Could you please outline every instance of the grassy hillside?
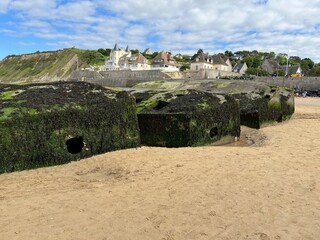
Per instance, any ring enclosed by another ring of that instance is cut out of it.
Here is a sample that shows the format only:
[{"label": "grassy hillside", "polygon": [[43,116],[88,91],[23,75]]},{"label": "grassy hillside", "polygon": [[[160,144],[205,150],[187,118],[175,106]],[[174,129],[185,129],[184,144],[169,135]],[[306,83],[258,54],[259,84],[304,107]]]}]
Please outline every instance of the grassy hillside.
[{"label": "grassy hillside", "polygon": [[94,65],[99,65],[103,64],[106,57],[97,51],[91,50],[82,50],[74,48],[48,52],[38,52],[30,54],[16,55],[10,55],[0,62],[0,83],[22,83],[41,82],[61,80],[66,80],[77,67],[77,63],[78,61],[79,68]]}]

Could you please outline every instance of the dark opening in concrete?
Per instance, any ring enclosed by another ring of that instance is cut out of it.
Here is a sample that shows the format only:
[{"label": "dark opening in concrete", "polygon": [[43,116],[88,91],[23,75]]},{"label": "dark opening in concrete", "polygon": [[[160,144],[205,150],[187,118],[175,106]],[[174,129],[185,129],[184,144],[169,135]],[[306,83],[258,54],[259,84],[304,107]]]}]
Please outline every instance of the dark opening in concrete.
[{"label": "dark opening in concrete", "polygon": [[136,98],[136,102],[137,104],[143,101],[143,98]]},{"label": "dark opening in concrete", "polygon": [[213,138],[217,136],[218,134],[218,128],[217,127],[213,127],[210,131],[210,138]]},{"label": "dark opening in concrete", "polygon": [[152,109],[157,110],[159,110],[163,108],[169,104],[168,102],[162,101],[160,100],[157,105]]},{"label": "dark opening in concrete", "polygon": [[84,144],[82,136],[77,136],[79,137],[75,137],[67,140],[66,143],[68,152],[72,154],[76,154],[81,152],[84,146]]}]

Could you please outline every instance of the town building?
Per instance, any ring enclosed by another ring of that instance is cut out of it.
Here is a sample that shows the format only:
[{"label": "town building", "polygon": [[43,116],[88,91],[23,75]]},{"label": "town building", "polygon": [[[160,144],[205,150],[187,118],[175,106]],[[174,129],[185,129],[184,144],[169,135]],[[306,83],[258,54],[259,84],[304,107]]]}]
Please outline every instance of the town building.
[{"label": "town building", "polygon": [[119,65],[121,70],[149,70],[150,68],[150,62],[139,52],[135,54],[127,54],[123,56],[119,59]]},{"label": "town building", "polygon": [[228,57],[224,57],[218,54],[216,55],[210,55],[201,51],[200,51],[192,61],[191,60],[190,69],[191,71],[195,71],[203,69],[211,69],[223,71],[227,71],[231,72],[232,70],[232,65]]},{"label": "town building", "polygon": [[283,65],[279,67],[286,73],[286,76],[299,77],[301,77],[302,71],[301,67],[296,65],[296,66],[287,65]]},{"label": "town building", "polygon": [[246,63],[245,62],[243,63],[237,63],[232,70],[234,72],[240,73],[241,74],[245,74],[245,73],[248,68]]},{"label": "town building", "polygon": [[179,65],[169,52],[162,51],[160,52],[159,52],[153,60],[152,64],[151,65],[151,69],[158,69],[164,71],[179,71]]},{"label": "town building", "polygon": [[132,56],[131,55],[131,52],[128,46],[127,45],[126,49],[118,47],[118,46],[119,45],[115,44],[114,48],[111,50],[110,55],[105,61],[105,65],[100,69],[105,71],[112,70],[120,70],[120,68],[119,61],[121,57],[125,55],[128,57]]},{"label": "town building", "polygon": [[270,59],[265,59],[262,64],[261,67],[262,69],[266,71],[270,74],[274,74],[275,73],[280,69],[281,69],[281,68],[278,62],[274,60]]}]

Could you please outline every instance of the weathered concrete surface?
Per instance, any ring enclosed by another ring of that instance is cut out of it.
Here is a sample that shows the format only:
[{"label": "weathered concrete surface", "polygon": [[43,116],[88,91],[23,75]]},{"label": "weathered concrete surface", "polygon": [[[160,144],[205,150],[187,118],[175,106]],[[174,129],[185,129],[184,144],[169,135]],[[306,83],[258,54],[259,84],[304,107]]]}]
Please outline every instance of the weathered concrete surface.
[{"label": "weathered concrete surface", "polygon": [[175,147],[195,146],[213,143],[220,141],[229,142],[234,141],[235,137],[239,137],[240,133],[240,119],[238,102],[232,97],[200,91],[192,90],[162,91],[148,91],[133,91],[132,94],[137,98],[137,108],[139,125],[141,137],[141,143],[150,146]]},{"label": "weathered concrete surface", "polygon": [[240,106],[240,110],[241,124],[244,125],[255,128],[259,128],[268,123],[276,121],[282,121],[289,118],[294,112],[294,97],[293,90],[285,87],[274,86],[264,83],[252,81],[242,81],[238,80],[234,81],[224,80],[195,80],[191,81],[161,81],[141,83],[133,87],[136,89],[148,89],[154,91],[164,91],[168,89],[179,90],[193,89],[218,94],[226,94],[234,97],[239,100]]},{"label": "weathered concrete surface", "polygon": [[48,84],[16,85],[0,85],[0,173],[53,165],[65,163],[98,154],[119,149],[135,147],[140,144],[139,132],[134,97],[124,91],[118,91],[87,83],[78,82],[74,83],[68,82],[59,82]]}]

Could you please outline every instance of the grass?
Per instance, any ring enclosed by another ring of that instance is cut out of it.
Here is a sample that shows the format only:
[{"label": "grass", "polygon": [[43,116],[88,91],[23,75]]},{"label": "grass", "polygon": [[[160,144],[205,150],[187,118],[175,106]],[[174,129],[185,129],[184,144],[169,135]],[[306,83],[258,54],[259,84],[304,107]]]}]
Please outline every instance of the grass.
[{"label": "grass", "polygon": [[19,81],[20,82],[30,83],[43,77],[56,78],[66,80],[77,66],[76,57],[80,60],[78,62],[80,68],[92,65],[103,65],[106,57],[97,51],[91,50],[84,50],[73,48],[66,49],[57,51],[28,54],[11,56],[6,58],[0,62],[0,80],[5,83],[6,82],[15,83]]}]

